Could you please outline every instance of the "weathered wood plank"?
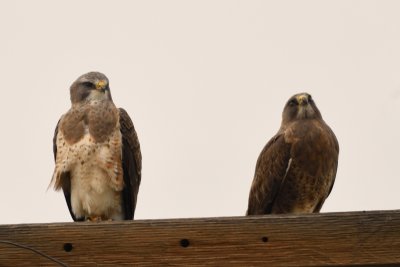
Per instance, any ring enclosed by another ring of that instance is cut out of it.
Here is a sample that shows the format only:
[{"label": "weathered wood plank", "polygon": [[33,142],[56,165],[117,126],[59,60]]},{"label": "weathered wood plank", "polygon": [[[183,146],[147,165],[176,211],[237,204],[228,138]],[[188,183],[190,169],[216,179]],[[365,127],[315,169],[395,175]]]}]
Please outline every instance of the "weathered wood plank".
[{"label": "weathered wood plank", "polygon": [[[27,224],[17,225],[0,225],[0,240],[6,240],[26,245],[41,251],[71,266],[124,266],[256,266],[353,266],[358,265],[381,266],[400,266],[400,211],[382,211],[270,216],[210,218],[159,220],[144,220],[120,222],[86,223]],[[54,263],[29,251],[0,243],[0,266],[55,266]],[[68,244],[72,245],[72,251],[64,251],[70,248]]]}]

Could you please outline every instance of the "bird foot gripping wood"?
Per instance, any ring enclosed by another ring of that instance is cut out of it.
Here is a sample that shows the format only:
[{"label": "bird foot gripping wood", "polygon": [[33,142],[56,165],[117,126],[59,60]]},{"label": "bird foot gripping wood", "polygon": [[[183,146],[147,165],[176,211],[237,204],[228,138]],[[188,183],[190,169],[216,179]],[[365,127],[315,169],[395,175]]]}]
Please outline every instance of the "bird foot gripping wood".
[{"label": "bird foot gripping wood", "polygon": [[91,216],[87,218],[86,221],[95,222],[107,221],[110,222],[114,220],[112,218],[108,218],[103,216]]},{"label": "bird foot gripping wood", "polygon": [[94,222],[98,222],[102,221],[102,217],[100,216],[89,216],[91,217],[87,217],[86,221]]}]

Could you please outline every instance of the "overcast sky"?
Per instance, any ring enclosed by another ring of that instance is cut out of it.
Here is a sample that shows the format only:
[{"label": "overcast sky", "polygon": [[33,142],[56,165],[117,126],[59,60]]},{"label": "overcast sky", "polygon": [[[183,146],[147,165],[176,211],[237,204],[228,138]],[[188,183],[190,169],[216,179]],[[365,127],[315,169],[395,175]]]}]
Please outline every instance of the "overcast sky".
[{"label": "overcast sky", "polygon": [[335,185],[321,212],[387,209],[399,209],[400,87],[400,1],[249,1],[162,1],[43,1],[0,1],[0,79],[1,83],[0,128],[0,158],[1,166],[0,189],[0,223],[26,223],[71,221],[63,194],[47,188],[54,169],[52,139],[57,120],[70,108],[69,87],[78,76],[89,71],[101,71],[108,76],[115,105],[126,108],[132,118],[139,136],[143,157],[143,172],[135,219],[225,216],[239,216],[245,213],[257,158],[264,145],[279,129],[283,105],[292,94],[305,91],[312,94],[325,120],[335,132],[340,144],[339,166]]}]

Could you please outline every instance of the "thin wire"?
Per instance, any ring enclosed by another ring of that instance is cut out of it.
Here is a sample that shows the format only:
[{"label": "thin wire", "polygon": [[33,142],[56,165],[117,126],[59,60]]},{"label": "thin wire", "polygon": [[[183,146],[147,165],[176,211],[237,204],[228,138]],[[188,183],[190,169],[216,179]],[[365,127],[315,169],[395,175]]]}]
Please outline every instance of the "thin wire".
[{"label": "thin wire", "polygon": [[68,267],[68,265],[46,254],[42,252],[28,246],[23,245],[9,241],[0,240],[0,243],[12,245],[16,247],[26,249],[31,251],[58,264],[61,266],[66,267]]}]

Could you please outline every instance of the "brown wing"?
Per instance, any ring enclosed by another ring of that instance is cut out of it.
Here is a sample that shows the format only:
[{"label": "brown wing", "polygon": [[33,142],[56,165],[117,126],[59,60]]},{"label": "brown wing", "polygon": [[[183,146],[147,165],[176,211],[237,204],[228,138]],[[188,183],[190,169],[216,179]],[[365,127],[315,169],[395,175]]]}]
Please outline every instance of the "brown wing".
[{"label": "brown wing", "polygon": [[324,139],[328,140],[327,149],[328,153],[324,153],[324,155],[321,160],[326,163],[327,167],[325,171],[324,180],[329,183],[325,186],[330,189],[325,192],[327,193],[322,195],[319,203],[315,208],[314,213],[318,213],[321,209],[326,199],[330,194],[333,188],[336,176],[338,164],[339,148],[339,144],[337,139],[334,133],[328,125],[324,123],[326,127],[326,133],[325,131],[326,138]]},{"label": "brown wing", "polygon": [[248,205],[248,209],[246,215],[255,215],[271,213],[272,208],[276,197],[279,191],[289,164],[290,156],[290,144],[285,143],[284,137],[280,132],[268,142],[262,151],[257,161],[255,173],[250,192]]},{"label": "brown wing", "polygon": [[[73,212],[72,213],[71,198],[71,191],[70,186],[71,188],[70,181],[70,173],[68,172],[62,172],[60,176],[60,178],[62,182],[62,187],[65,199],[71,216],[74,221],[82,221],[85,219],[83,218],[76,218]],[[53,140],[53,147],[54,159],[56,162],[57,158],[57,137],[60,123],[61,119],[60,119],[57,124],[56,128],[55,129]]]},{"label": "brown wing", "polygon": [[290,167],[286,169],[283,180],[275,197],[270,213],[283,213],[302,212],[306,213],[315,212],[319,212],[333,185],[336,173],[338,154],[338,143],[332,131],[321,120],[307,120],[294,125],[285,134],[285,140],[290,143]]},{"label": "brown wing", "polygon": [[335,134],[334,133],[328,125],[326,125],[328,130],[328,134],[331,136],[332,144],[330,144],[331,148],[330,150],[333,151],[334,154],[332,162],[333,176],[332,183],[330,186],[329,192],[328,193],[326,197],[328,197],[329,196],[331,192],[335,181],[337,170],[338,164],[339,148],[339,144]]},{"label": "brown wing", "polygon": [[138,137],[131,119],[128,114],[123,108],[119,108],[120,114],[120,124],[122,136],[122,161],[124,177],[124,182],[125,186],[123,192],[123,196],[125,219],[128,220],[133,219],[136,205],[138,192],[141,180],[141,176],[142,158]]}]

